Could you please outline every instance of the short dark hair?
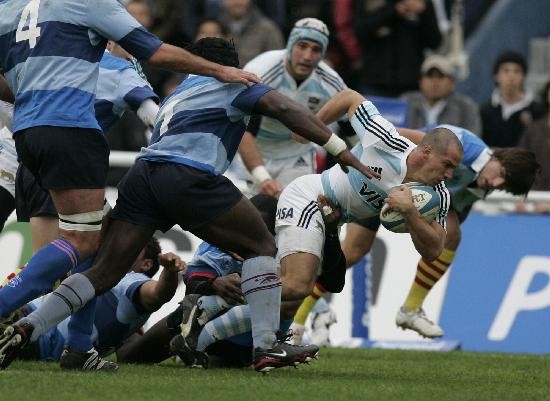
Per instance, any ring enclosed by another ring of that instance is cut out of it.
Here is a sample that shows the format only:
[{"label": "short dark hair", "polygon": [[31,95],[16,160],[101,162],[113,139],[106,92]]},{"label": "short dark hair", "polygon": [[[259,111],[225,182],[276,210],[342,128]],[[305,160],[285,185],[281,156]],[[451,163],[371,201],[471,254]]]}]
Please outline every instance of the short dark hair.
[{"label": "short dark hair", "polygon": [[446,154],[452,144],[459,148],[462,153],[464,152],[462,144],[456,135],[450,130],[446,128],[441,127],[437,127],[430,131],[422,139],[420,145],[430,145],[434,150],[437,154],[441,155]]},{"label": "short dark hair", "polygon": [[151,278],[158,272],[160,267],[158,257],[162,250],[159,242],[156,237],[152,237],[146,245],[144,249],[143,259],[151,259],[153,264],[152,268],[144,272],[144,274]]},{"label": "short dark hair", "polygon": [[531,151],[520,148],[495,148],[492,156],[501,163],[505,170],[505,182],[503,186],[504,190],[515,195],[527,195],[533,184],[541,168],[540,164],[536,161],[535,154]]},{"label": "short dark hair", "polygon": [[229,41],[222,38],[206,37],[208,38],[203,38],[192,44],[187,45],[186,49],[192,53],[208,60],[225,66],[238,67],[239,63],[238,53],[237,52],[233,40]]},{"label": "short dark hair", "polygon": [[264,221],[272,235],[275,235],[275,219],[277,207],[277,200],[275,197],[263,194],[254,195],[250,200],[252,203],[260,212]]},{"label": "short dark hair", "polygon": [[526,60],[524,56],[518,52],[510,50],[507,50],[499,55],[494,64],[493,69],[493,75],[497,74],[502,64],[507,63],[511,63],[518,64],[522,69],[525,76],[527,72],[527,64]]}]

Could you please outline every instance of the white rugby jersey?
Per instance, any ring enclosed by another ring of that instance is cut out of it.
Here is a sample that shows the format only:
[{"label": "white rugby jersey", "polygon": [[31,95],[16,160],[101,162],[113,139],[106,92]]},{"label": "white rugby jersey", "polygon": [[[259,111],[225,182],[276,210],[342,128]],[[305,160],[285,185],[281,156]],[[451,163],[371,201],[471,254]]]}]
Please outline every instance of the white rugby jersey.
[{"label": "white rugby jersey", "polygon": [[[353,148],[352,152],[362,163],[381,175],[380,179],[368,178],[355,169],[349,167],[349,174],[344,173],[338,164],[322,174],[323,191],[336,203],[341,207],[344,217],[348,221],[360,222],[365,219],[378,215],[382,207],[390,189],[402,184],[407,172],[407,158],[416,145],[406,138],[399,135],[394,126],[388,121],[382,117],[374,105],[369,101],[365,101],[358,107],[350,121],[352,126],[360,139],[360,143]],[[433,188],[440,195],[440,211],[435,220],[445,228],[445,220],[450,204],[450,197],[446,185],[442,182]]]},{"label": "white rugby jersey", "polygon": [[[290,75],[285,67],[288,52],[284,49],[269,51],[261,54],[245,65],[244,70],[256,73],[262,79],[262,83],[268,85],[284,95],[305,106],[315,113],[336,94],[347,87],[339,75],[322,60],[306,80],[297,87],[296,82]],[[256,140],[264,159],[282,159],[310,153],[314,144],[301,144],[292,139],[290,130],[276,119],[263,116]]]}]

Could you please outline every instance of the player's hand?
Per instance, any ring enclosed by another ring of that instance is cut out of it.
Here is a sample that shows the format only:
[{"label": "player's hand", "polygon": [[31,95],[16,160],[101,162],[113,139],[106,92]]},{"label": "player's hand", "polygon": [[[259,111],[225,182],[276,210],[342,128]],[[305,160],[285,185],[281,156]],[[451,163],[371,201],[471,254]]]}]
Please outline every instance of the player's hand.
[{"label": "player's hand", "polygon": [[261,81],[259,77],[256,74],[239,69],[234,67],[230,67],[224,66],[221,70],[216,77],[220,81],[228,83],[241,83],[250,86],[256,83],[260,83]]},{"label": "player's hand", "polygon": [[341,212],[340,208],[333,203],[329,198],[324,195],[320,194],[317,198],[317,203],[323,217],[323,220],[325,224],[326,232],[338,232],[338,224],[340,220],[341,216]]},{"label": "player's hand", "polygon": [[347,166],[351,166],[359,171],[364,175],[369,178],[380,178],[380,174],[377,173],[368,167],[364,165],[351,153],[349,149],[346,149],[336,156],[334,158],[340,165],[344,172],[348,173],[348,169]]},{"label": "player's hand", "polygon": [[277,181],[273,179],[269,179],[265,180],[260,184],[258,189],[260,194],[264,194],[278,198],[282,190],[282,188],[281,184]]},{"label": "player's hand", "polygon": [[187,268],[186,263],[177,255],[171,252],[166,253],[158,255],[158,260],[159,264],[169,271],[174,272],[185,272]]},{"label": "player's hand", "polygon": [[244,295],[242,294],[241,287],[241,283],[240,276],[236,273],[232,273],[232,274],[225,276],[218,277],[213,281],[212,286],[217,295],[221,296],[227,302],[232,305],[236,305],[243,304],[245,301]]},{"label": "player's hand", "polygon": [[406,185],[402,185],[390,192],[385,200],[391,209],[404,215],[405,215],[416,209],[413,202],[412,197],[412,192],[410,188]]},{"label": "player's hand", "polygon": [[292,139],[297,142],[302,144],[306,144],[310,142],[309,140],[305,138],[300,135],[293,133],[291,133]]}]

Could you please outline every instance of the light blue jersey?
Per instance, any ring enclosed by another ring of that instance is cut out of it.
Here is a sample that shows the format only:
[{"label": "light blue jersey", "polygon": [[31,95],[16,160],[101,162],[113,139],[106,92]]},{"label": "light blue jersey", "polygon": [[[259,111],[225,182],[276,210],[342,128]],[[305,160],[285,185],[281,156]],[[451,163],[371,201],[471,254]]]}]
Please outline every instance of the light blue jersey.
[{"label": "light blue jersey", "polygon": [[192,259],[187,265],[187,269],[184,280],[186,281],[194,277],[199,276],[209,278],[224,276],[234,273],[238,273],[240,275],[242,271],[242,261],[237,260],[218,248],[206,242],[202,242],[199,246]]},{"label": "light blue jersey", "polygon": [[[256,73],[262,79],[263,83],[270,86],[291,99],[307,107],[314,113],[320,110],[333,96],[347,87],[341,78],[335,71],[322,61],[318,65],[306,79],[298,87],[296,81],[289,73],[286,66],[288,51],[285,49],[269,51],[261,54],[245,65],[244,70]],[[267,117],[262,117],[261,124],[256,136],[256,141],[265,160],[284,159],[306,154],[311,152],[313,148],[312,143],[302,144],[297,142],[292,138],[291,131],[278,120]]]},{"label": "light blue jersey", "polygon": [[[352,126],[361,141],[351,151],[361,162],[380,174],[380,179],[368,178],[357,170],[350,168],[348,175],[337,165],[322,173],[321,178],[323,190],[333,201],[340,206],[345,220],[363,223],[372,217],[378,216],[386,198],[390,190],[402,184],[407,174],[407,157],[417,147],[411,141],[400,135],[392,124],[380,115],[376,107],[369,101],[364,101],[357,109],[350,120]],[[433,187],[440,197],[440,210],[434,221],[445,227],[445,220],[450,204],[450,196],[445,184],[442,182]]]},{"label": "light blue jersey", "polygon": [[[143,284],[151,279],[143,273],[130,272],[113,288],[108,292],[98,297],[94,325],[92,335],[92,342],[100,354],[105,355],[112,351],[131,335],[139,330],[147,320],[151,313],[145,311],[133,301],[136,293]],[[68,334],[68,324],[71,319],[67,318],[49,331],[39,337],[40,360],[58,360],[63,350]],[[36,308],[40,305],[42,297],[30,303],[32,307]]]},{"label": "light blue jersey", "polygon": [[192,75],[181,83],[173,94],[163,102],[156,120],[150,146],[141,150],[137,158],[157,162],[167,162],[186,165],[217,175],[222,174],[227,168],[235,155],[245,130],[248,119],[258,99],[273,89],[263,84],[255,84],[248,88],[244,85],[223,83],[213,78]]},{"label": "light blue jersey", "polygon": [[464,149],[464,156],[461,163],[455,171],[452,178],[446,181],[446,185],[451,195],[452,207],[459,212],[470,206],[476,201],[487,195],[488,191],[478,188],[475,183],[480,171],[487,163],[491,156],[491,152],[489,148],[480,138],[470,131],[463,128],[451,125],[439,125],[438,127],[446,128],[452,131],[458,137],[462,144]]},{"label": "light blue jersey", "polygon": [[12,0],[0,2],[0,72],[3,72],[15,97],[15,113],[13,127],[15,133],[30,127],[49,125],[53,126],[90,128],[99,129],[94,112],[94,103],[99,61],[103,55],[107,38],[115,41],[138,59],[148,59],[163,43],[134,20],[117,0]]},{"label": "light blue jersey", "polygon": [[120,118],[128,108],[136,112],[142,103],[147,99],[151,99],[158,103],[159,99],[145,78],[136,69],[134,63],[112,55],[108,52],[105,52],[99,64],[99,75],[96,88],[95,113],[96,118],[103,132],[107,132],[110,127]]}]

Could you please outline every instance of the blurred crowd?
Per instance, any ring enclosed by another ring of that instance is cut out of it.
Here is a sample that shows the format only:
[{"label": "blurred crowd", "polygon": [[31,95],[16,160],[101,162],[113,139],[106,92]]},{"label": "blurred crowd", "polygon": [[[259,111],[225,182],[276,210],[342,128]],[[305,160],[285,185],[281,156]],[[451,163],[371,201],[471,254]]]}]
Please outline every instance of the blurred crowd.
[{"label": "blurred crowd", "polygon": [[[456,89],[459,78],[457,68],[448,57],[452,0],[187,0],[120,0],[140,23],[168,43],[183,46],[204,37],[222,37],[233,40],[238,52],[241,66],[263,52],[285,48],[288,35],[294,23],[303,17],[315,17],[325,22],[330,30],[330,39],[325,61],[337,71],[349,87],[373,98],[398,98],[406,107],[406,125],[411,128],[428,128],[444,123],[461,126],[477,134],[491,147],[521,146],[535,152],[543,170],[533,190],[550,190],[550,165],[546,156],[550,150],[550,82],[537,94],[525,88],[528,66],[523,55],[515,49],[506,50],[495,60],[488,60],[493,66],[493,75],[486,78],[494,81],[494,92],[481,105]],[[127,113],[109,134],[111,149],[135,150],[146,144],[148,139],[145,126],[132,114]],[[144,64],[143,70],[156,93],[163,99],[172,92],[185,76],[153,69]],[[468,35],[494,1],[465,2],[471,6],[462,22],[462,35]],[[116,182],[122,173],[114,171],[110,183]]]}]

